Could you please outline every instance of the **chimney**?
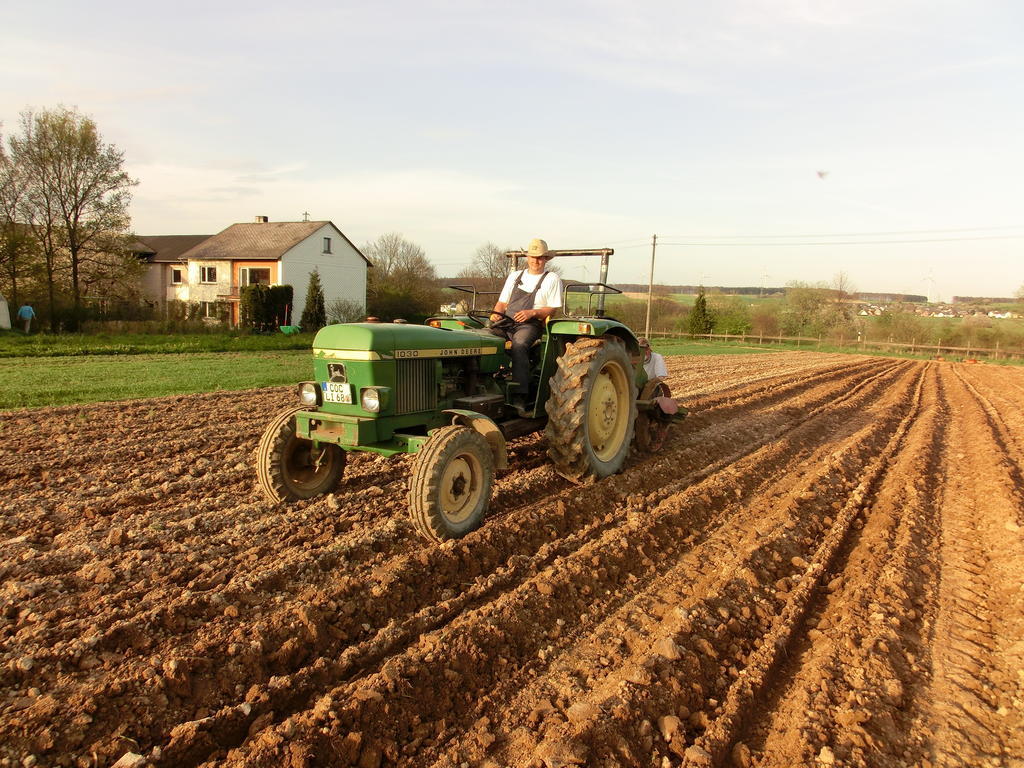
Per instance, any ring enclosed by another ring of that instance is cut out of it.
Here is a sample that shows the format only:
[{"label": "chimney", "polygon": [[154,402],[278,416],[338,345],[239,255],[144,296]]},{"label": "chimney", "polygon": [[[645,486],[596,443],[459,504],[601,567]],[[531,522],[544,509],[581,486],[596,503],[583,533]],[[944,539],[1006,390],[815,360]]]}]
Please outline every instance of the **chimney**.
[{"label": "chimney", "polygon": [[266,216],[259,216],[259,215],[255,217],[255,222],[258,223],[268,223],[270,219]]}]

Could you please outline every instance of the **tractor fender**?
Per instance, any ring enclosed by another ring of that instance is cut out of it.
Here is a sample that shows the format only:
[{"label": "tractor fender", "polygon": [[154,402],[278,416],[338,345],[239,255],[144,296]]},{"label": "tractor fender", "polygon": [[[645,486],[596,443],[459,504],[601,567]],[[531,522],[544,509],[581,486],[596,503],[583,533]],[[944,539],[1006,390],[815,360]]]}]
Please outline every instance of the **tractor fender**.
[{"label": "tractor fender", "polygon": [[470,427],[482,435],[486,440],[491,449],[494,459],[496,469],[507,469],[508,465],[506,443],[504,437],[495,422],[485,415],[474,411],[461,409],[444,409],[443,413],[452,414],[452,424]]}]

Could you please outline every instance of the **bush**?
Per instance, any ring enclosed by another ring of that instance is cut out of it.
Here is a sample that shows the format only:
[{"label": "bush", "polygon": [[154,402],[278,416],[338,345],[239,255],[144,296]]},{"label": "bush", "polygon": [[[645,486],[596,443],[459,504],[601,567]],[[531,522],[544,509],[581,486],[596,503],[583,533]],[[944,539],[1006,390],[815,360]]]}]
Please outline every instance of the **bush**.
[{"label": "bush", "polygon": [[292,308],[294,293],[292,285],[276,285],[270,287],[268,310],[271,323],[273,327],[292,324]]},{"label": "bush", "polygon": [[354,300],[344,299],[336,299],[327,304],[326,308],[327,320],[329,324],[333,324],[357,322],[361,320],[366,316],[362,304]]},{"label": "bush", "polygon": [[272,332],[280,326],[289,324],[290,308],[293,296],[292,286],[288,285],[275,286],[261,285],[249,285],[241,288],[239,306],[239,326],[258,332]]},{"label": "bush", "polygon": [[266,331],[268,324],[268,310],[270,303],[270,286],[256,284],[244,286],[240,289],[239,312],[239,326],[258,331]]}]

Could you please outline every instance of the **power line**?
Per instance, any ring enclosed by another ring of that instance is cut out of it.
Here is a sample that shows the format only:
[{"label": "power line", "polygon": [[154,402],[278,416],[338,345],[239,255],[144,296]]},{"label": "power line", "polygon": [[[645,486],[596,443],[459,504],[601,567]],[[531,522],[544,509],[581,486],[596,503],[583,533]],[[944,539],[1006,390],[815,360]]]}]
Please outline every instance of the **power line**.
[{"label": "power line", "polygon": [[742,242],[738,243],[716,242],[671,242],[661,241],[661,245],[669,245],[693,247],[790,247],[813,246],[835,246],[852,245],[859,246],[870,245],[936,243],[975,241],[1024,239],[1024,234],[1020,235],[992,236],[916,239],[889,240],[845,241],[793,242]]},{"label": "power line", "polygon": [[695,235],[691,234],[677,235],[667,235],[663,237],[678,238],[700,237],[704,239],[745,239],[811,238],[834,237],[867,237],[924,234],[954,233],[963,232],[982,232],[1024,229],[1024,225],[1008,225],[1006,226],[939,229],[907,230],[872,232],[852,232],[817,234],[752,235]]}]

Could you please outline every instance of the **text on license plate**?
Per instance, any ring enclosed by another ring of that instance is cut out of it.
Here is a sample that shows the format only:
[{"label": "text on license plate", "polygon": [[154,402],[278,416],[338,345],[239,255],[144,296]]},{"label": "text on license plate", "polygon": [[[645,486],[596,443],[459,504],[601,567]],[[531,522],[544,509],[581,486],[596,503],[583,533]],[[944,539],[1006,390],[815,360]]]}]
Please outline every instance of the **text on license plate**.
[{"label": "text on license plate", "polygon": [[350,404],[353,402],[352,395],[352,387],[350,383],[332,382],[322,382],[321,384],[324,402],[329,402],[345,404]]}]

